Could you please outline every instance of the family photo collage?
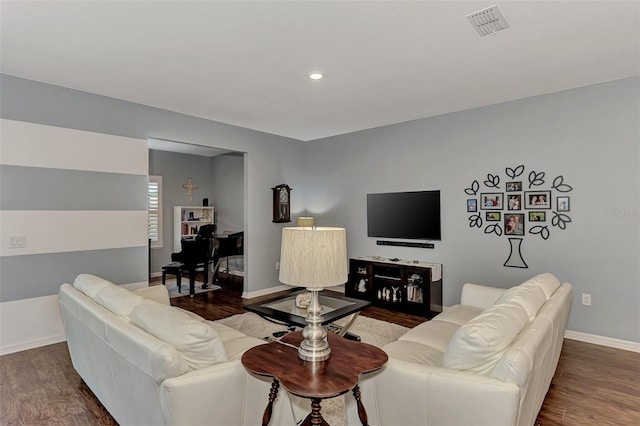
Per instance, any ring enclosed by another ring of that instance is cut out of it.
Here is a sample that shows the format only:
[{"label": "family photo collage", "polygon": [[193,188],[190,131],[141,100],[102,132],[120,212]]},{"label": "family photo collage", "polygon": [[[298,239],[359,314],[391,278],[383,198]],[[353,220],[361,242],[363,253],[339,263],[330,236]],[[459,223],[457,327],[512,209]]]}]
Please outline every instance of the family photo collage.
[{"label": "family photo collage", "polygon": [[[505,235],[525,235],[525,223],[538,223],[547,221],[547,212],[552,209],[551,190],[523,191],[522,181],[510,181],[505,183],[505,192],[494,192],[480,193],[479,198],[467,199],[467,212],[473,212],[484,211],[484,222],[502,222]],[[569,196],[557,196],[555,208],[557,212],[569,212]]]}]

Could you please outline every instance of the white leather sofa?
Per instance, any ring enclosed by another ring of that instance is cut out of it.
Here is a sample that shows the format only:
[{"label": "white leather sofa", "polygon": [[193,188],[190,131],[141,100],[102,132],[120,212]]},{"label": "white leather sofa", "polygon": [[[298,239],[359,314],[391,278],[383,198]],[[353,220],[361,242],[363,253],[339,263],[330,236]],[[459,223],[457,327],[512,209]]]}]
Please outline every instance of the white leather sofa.
[{"label": "white leather sofa", "polygon": [[[268,400],[271,380],[252,376],[242,367],[240,359],[245,350],[265,342],[170,305],[167,291],[164,286],[155,286],[132,292],[92,275],[80,274],[72,284],[63,284],[60,289],[60,303],[69,350],[74,368],[112,416],[120,425],[210,425],[231,426],[260,424],[263,412]],[[271,424],[294,425],[292,409],[286,392],[280,392],[274,406]]]},{"label": "white leather sofa", "polygon": [[[567,283],[561,284],[552,274],[542,274],[508,290],[472,284],[464,284],[460,304],[450,307],[433,319],[414,328],[397,340],[383,347],[390,359],[383,369],[361,377],[360,386],[370,425],[407,426],[421,425],[430,426],[472,426],[533,425],[547,393],[559,359],[572,299],[572,286]],[[351,398],[346,398],[348,424],[359,425],[355,404]]]}]

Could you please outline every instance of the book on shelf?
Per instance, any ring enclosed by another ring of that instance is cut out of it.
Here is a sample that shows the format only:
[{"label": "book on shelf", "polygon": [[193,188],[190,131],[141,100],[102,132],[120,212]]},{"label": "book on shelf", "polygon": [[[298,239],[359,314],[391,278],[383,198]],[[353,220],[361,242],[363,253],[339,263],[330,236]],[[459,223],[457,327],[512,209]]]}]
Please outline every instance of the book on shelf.
[{"label": "book on shelf", "polygon": [[406,288],[407,292],[407,301],[418,303],[423,303],[423,288],[420,286],[416,284],[410,283],[412,284],[408,284]]}]

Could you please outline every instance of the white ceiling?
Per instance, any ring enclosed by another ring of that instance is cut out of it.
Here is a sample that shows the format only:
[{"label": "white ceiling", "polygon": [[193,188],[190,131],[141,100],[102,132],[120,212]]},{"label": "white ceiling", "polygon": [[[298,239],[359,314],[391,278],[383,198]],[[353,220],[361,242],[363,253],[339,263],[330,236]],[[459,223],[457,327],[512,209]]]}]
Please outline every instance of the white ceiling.
[{"label": "white ceiling", "polygon": [[[0,70],[5,73],[302,140],[309,140],[451,112],[640,74],[640,1],[355,1],[31,1],[1,1]],[[496,3],[511,27],[482,38],[464,16]],[[313,82],[306,74],[321,70],[327,77]]]}]

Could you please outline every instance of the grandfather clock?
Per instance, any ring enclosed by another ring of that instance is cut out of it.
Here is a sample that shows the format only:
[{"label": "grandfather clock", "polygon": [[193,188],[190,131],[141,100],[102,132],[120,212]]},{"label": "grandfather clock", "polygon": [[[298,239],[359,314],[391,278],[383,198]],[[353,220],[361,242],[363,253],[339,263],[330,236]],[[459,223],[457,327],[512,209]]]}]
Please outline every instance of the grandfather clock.
[{"label": "grandfather clock", "polygon": [[291,222],[290,215],[290,193],[292,189],[287,184],[282,184],[272,188],[273,196],[273,223],[282,223]]}]

